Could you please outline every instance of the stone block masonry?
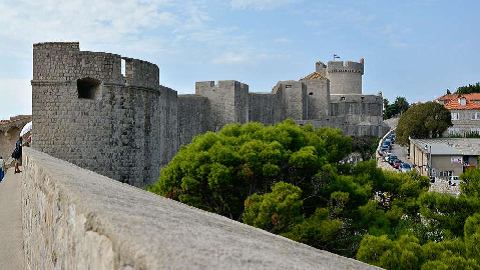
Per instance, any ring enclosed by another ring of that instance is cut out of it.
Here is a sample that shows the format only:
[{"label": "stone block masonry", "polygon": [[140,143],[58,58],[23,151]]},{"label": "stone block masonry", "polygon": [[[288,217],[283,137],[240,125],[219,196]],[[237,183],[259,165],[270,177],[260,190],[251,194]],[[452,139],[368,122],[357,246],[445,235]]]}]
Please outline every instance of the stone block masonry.
[{"label": "stone block masonry", "polygon": [[279,81],[270,93],[250,93],[248,85],[233,80],[196,82],[194,95],[178,95],[175,90],[160,85],[160,71],[157,65],[145,61],[108,53],[81,51],[78,42],[55,42],[33,44],[32,112],[34,148],[56,157],[122,182],[137,186],[145,186],[157,181],[161,168],[165,167],[179,150],[181,145],[188,144],[194,136],[210,131],[217,131],[227,124],[254,121],[268,125],[292,119],[301,124],[312,124],[316,127],[325,126],[343,129],[345,134],[382,136],[389,128],[382,121],[382,95],[362,95],[362,76],[364,72],[364,62],[329,62],[327,66],[320,62],[315,65],[317,71],[300,80]]},{"label": "stone block masonry", "polygon": [[157,66],[144,61],[127,58],[128,76],[121,75],[121,56],[113,54],[88,52],[79,51],[79,43],[41,43],[34,45],[34,74],[32,82],[33,102],[32,106],[34,127],[32,132],[35,142],[33,146],[37,149],[120,181],[138,186],[144,186],[158,178],[161,166],[165,166],[178,150],[176,140],[177,136],[176,129],[167,128],[176,125],[176,91],[159,87],[159,70]]},{"label": "stone block masonry", "polygon": [[363,263],[304,245],[237,222],[224,217],[188,206],[97,174],[30,148],[26,148],[23,155],[22,190],[22,212],[25,259],[26,269],[55,270],[93,269],[98,270],[213,269],[273,269],[277,270],[288,269],[308,270],[337,269],[381,269]]},{"label": "stone block masonry", "polygon": [[[0,121],[0,156],[2,156],[5,161],[11,159],[11,155],[14,149],[17,140],[19,139],[21,130],[26,124],[32,120],[32,117],[28,115],[20,115],[18,116],[12,117],[8,120]],[[28,137],[24,138],[24,139],[28,140]]]}]

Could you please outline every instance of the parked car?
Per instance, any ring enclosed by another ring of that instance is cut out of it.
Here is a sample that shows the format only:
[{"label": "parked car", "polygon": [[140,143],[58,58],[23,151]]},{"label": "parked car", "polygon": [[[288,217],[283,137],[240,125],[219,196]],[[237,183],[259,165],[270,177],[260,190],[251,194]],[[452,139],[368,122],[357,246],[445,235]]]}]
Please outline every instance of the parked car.
[{"label": "parked car", "polygon": [[392,155],[389,156],[387,161],[392,165],[393,165],[393,162],[399,158],[397,156],[392,154]]},{"label": "parked car", "polygon": [[403,163],[401,166],[400,170],[402,171],[400,172],[407,172],[411,170],[412,169],[410,165],[406,163]]},{"label": "parked car", "polygon": [[398,159],[393,162],[393,167],[397,169],[401,168],[399,167],[404,163],[400,160]]},{"label": "parked car", "polygon": [[460,183],[459,177],[457,176],[450,176],[449,181],[448,180],[449,185],[454,186],[459,185]]},{"label": "parked car", "polygon": [[390,143],[383,142],[382,145],[382,147],[390,147]]}]

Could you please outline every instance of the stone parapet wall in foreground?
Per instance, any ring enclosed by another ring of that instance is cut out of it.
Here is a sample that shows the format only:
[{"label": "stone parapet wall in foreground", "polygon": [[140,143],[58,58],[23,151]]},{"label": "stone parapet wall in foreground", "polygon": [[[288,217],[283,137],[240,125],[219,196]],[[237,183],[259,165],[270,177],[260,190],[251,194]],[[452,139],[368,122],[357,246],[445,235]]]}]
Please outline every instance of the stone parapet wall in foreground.
[{"label": "stone parapet wall in foreground", "polygon": [[150,193],[80,168],[74,165],[29,148],[25,148],[23,157],[22,206],[25,259],[27,269],[120,269],[124,270],[143,269],[379,269],[360,262],[306,246],[252,227]]}]

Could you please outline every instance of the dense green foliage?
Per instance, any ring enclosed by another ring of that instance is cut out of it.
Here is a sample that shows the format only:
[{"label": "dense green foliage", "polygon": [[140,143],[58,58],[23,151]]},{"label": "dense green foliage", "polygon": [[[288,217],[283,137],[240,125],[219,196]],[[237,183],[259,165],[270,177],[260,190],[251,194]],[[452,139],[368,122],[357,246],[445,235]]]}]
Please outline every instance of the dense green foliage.
[{"label": "dense green foliage", "polygon": [[446,131],[448,127],[452,126],[451,115],[448,109],[444,108],[444,106],[435,102],[429,102],[413,106],[406,111],[400,118],[396,131],[397,135],[396,140],[399,144],[405,145],[409,145],[409,137],[414,138],[434,138],[441,137],[444,131]]},{"label": "dense green foliage", "polygon": [[304,207],[310,207],[322,184],[329,179],[329,175],[334,174],[336,168],[330,164],[335,164],[346,156],[351,150],[351,137],[342,137],[342,131],[328,128],[322,128],[315,130],[310,126],[302,127],[297,126],[291,119],[273,126],[265,126],[259,123],[235,124],[227,125],[217,134],[208,131],[205,135],[196,137],[191,144],[185,147],[175,156],[169,166],[163,169],[158,183],[150,187],[151,191],[205,210],[215,212],[239,221],[243,212],[244,202],[248,196],[270,192],[273,185],[280,181],[295,185],[303,190],[303,195],[312,199],[305,202]]},{"label": "dense green foliage", "polygon": [[395,103],[389,104],[388,98],[383,100],[384,105],[384,109],[383,118],[384,120],[392,118],[402,114],[408,110],[410,106],[408,102],[405,97],[396,97]]},{"label": "dense green foliage", "polygon": [[414,171],[403,173],[384,171],[376,167],[375,160],[359,163],[354,167],[338,164],[351,150],[351,138],[341,136],[341,131],[324,128],[315,130],[310,126],[299,127],[291,120],[268,127],[255,123],[227,125],[218,134],[210,133],[196,137],[190,145],[184,146],[168,166],[162,170],[162,175],[157,183],[148,189],[152,192],[241,221],[245,223],[314,247],[330,251],[388,269],[479,269],[480,255],[480,170],[468,170],[462,176],[461,193],[458,197],[428,191],[430,183],[428,178],[421,176]]},{"label": "dense green foliage", "polygon": [[406,233],[396,239],[383,235],[365,235],[356,256],[359,260],[388,269],[419,269],[423,270],[444,269],[480,269],[480,189],[480,169],[468,169],[460,178],[464,181],[461,185],[461,192],[458,197],[434,192],[423,193],[418,197],[419,211],[423,221],[418,225],[423,228],[415,233]]},{"label": "dense green foliage", "polygon": [[455,93],[460,95],[474,93],[480,93],[480,82],[478,82],[474,84],[470,84],[467,86],[463,86],[459,87]]},{"label": "dense green foliage", "polygon": [[453,138],[480,138],[480,133],[476,132],[466,132],[463,134],[457,133],[453,134],[449,134],[444,137]]},{"label": "dense green foliage", "polygon": [[356,137],[352,137],[352,152],[356,152],[360,153],[363,159],[364,160],[368,160],[375,157],[375,152],[377,147],[380,140],[381,139],[374,136],[354,136]]}]

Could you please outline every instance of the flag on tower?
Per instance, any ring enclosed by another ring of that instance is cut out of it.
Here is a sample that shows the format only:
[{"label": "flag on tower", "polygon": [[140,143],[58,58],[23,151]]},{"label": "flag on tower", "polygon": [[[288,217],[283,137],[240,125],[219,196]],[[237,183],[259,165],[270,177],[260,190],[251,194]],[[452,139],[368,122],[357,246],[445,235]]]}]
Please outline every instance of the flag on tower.
[{"label": "flag on tower", "polygon": [[341,57],[336,54],[333,54],[333,58],[335,59],[339,59]]}]

